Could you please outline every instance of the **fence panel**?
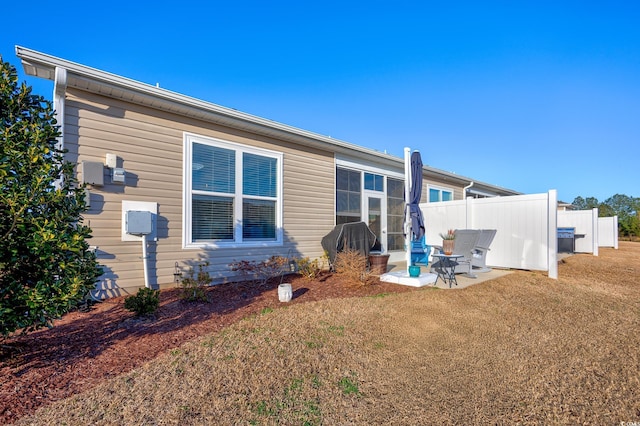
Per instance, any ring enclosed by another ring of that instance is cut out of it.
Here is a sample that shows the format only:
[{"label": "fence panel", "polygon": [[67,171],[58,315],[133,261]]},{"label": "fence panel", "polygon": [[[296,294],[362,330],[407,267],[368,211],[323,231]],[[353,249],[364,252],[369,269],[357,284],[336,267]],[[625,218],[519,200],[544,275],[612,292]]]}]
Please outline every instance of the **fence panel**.
[{"label": "fence panel", "polygon": [[420,205],[424,215],[427,232],[427,243],[441,245],[441,239],[438,234],[450,228],[497,229],[496,236],[487,255],[487,264],[496,267],[548,271],[550,277],[557,278],[557,264],[556,215],[557,196],[554,189],[548,193],[488,198],[436,203],[424,203]]},{"label": "fence panel", "polygon": [[428,220],[425,215],[425,241],[431,245],[442,245],[442,239],[438,234],[445,233],[449,229],[461,229],[467,227],[467,213],[466,202],[463,200],[458,200],[454,201],[425,203],[419,205],[421,209],[425,214],[425,207],[428,208],[429,215]]},{"label": "fence panel", "polygon": [[587,210],[561,211],[558,212],[558,227],[571,227],[575,228],[575,253],[590,253],[598,256],[597,248],[598,246],[598,208]]},{"label": "fence panel", "polygon": [[598,243],[600,247],[612,247],[618,250],[618,219],[617,215],[610,217],[602,217],[598,218]]}]

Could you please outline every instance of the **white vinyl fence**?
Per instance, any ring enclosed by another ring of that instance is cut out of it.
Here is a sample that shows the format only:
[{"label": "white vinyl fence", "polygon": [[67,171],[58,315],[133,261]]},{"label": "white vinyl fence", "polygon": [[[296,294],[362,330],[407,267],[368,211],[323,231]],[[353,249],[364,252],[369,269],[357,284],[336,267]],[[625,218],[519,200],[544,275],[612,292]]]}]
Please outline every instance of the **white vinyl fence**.
[{"label": "white vinyl fence", "polygon": [[557,190],[551,190],[547,193],[477,199],[469,198],[465,200],[420,204],[424,216],[426,231],[426,243],[432,245],[442,245],[442,238],[438,235],[449,229],[496,229],[497,233],[487,256],[487,265],[506,268],[548,271],[548,277],[557,278]]},{"label": "white vinyl fence", "polygon": [[558,227],[568,227],[575,228],[575,253],[590,253],[597,257],[598,253],[598,209],[596,208],[590,210],[558,211]]},{"label": "white vinyl fence", "polygon": [[611,217],[602,217],[598,218],[598,243],[600,247],[610,247],[618,249],[618,215]]},{"label": "white vinyl fence", "polygon": [[598,208],[591,209],[593,210],[561,211],[558,212],[558,227],[571,227],[575,228],[576,237],[575,242],[575,253],[590,253],[596,256],[599,254],[598,247],[610,247],[618,249],[618,215],[610,217],[598,217]]}]

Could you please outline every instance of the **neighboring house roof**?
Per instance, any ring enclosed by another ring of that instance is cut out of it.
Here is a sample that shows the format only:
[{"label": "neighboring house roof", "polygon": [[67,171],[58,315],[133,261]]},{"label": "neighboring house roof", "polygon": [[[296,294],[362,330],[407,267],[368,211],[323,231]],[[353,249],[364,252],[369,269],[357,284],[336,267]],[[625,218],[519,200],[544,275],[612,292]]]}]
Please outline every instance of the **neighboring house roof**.
[{"label": "neighboring house roof", "polygon": [[[394,167],[403,168],[404,159],[374,150],[249,114],[130,79],[16,45],[16,54],[21,60],[26,74],[55,81],[55,71],[56,67],[65,69],[67,73],[66,87],[74,88],[133,103],[246,131],[331,151],[340,154],[363,159]],[[426,175],[458,185],[467,185],[473,182],[473,189],[499,195],[517,195],[522,193],[501,187],[481,182],[453,173],[428,166],[423,166]]]},{"label": "neighboring house roof", "polygon": [[560,210],[575,210],[575,206],[573,204],[558,200],[558,204],[557,202],[558,208]]}]

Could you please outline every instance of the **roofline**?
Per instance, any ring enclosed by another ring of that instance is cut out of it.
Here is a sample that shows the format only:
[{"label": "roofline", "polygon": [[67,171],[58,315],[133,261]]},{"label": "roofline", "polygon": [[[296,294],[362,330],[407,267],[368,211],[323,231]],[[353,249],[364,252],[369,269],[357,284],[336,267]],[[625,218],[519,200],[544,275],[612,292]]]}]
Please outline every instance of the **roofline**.
[{"label": "roofline", "polygon": [[[69,77],[73,76],[128,92],[136,93],[152,99],[179,105],[189,110],[196,110],[200,112],[199,116],[205,115],[212,121],[217,121],[232,127],[241,123],[240,128],[247,128],[256,133],[273,136],[274,132],[287,139],[330,150],[334,152],[389,164],[402,168],[404,164],[404,159],[327,136],[305,130],[222,106],[138,81],[16,45],[16,55],[21,61],[26,74],[51,80],[55,80],[55,68],[65,68]],[[503,193],[517,195],[522,193],[482,182],[449,172],[428,166],[422,166],[425,171],[448,180],[450,179],[465,184],[473,181],[477,185]],[[69,81],[68,86],[74,87]],[[88,88],[76,87],[83,90]],[[171,112],[181,114],[175,110]],[[155,108],[163,109],[156,105]],[[213,120],[214,116],[219,120]]]},{"label": "roofline", "polygon": [[371,155],[386,157],[390,159],[396,159],[397,157],[326,136],[246,113],[148,84],[56,57],[16,45],[16,54],[22,61],[26,74],[53,80],[56,67],[65,68],[68,73],[128,90],[132,90],[139,93],[157,98],[229,117],[235,119],[252,123],[319,141],[329,145],[365,153]]}]

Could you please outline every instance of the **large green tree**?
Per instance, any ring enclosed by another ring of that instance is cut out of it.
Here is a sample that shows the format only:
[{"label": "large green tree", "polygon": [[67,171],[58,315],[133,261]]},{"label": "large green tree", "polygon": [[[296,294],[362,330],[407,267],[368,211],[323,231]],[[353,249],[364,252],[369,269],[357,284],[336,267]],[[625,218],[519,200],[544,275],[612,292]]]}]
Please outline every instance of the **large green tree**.
[{"label": "large green tree", "polygon": [[620,234],[626,236],[640,236],[640,198],[631,197],[626,195],[616,194],[603,202],[599,202],[597,198],[591,197],[584,198],[579,196],[575,198],[572,204],[579,210],[598,208],[600,217],[605,217],[618,215],[619,230]]},{"label": "large green tree", "polygon": [[617,194],[604,201],[618,216],[620,234],[624,236],[640,236],[640,221],[638,216],[640,209],[640,198],[636,198],[627,196],[625,195]]},{"label": "large green tree", "polygon": [[50,102],[40,96],[32,94],[31,88],[24,83],[18,84],[16,68],[0,58],[0,192],[0,337],[6,337],[19,330],[25,332],[52,325],[52,321],[76,306],[93,287],[101,271],[94,254],[89,249],[90,229],[82,224],[82,212],[86,210],[83,189],[79,188],[73,174],[73,165],[64,159],[63,152],[56,147],[59,131]]}]

